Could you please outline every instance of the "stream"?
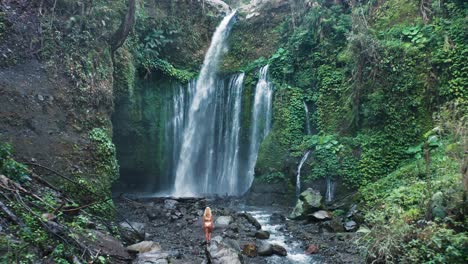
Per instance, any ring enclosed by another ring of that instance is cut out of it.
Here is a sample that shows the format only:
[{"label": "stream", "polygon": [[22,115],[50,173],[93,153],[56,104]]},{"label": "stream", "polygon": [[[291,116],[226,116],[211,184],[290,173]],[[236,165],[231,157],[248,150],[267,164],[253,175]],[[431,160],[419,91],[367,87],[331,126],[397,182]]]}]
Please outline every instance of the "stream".
[{"label": "stream", "polygon": [[287,231],[284,221],[271,216],[280,216],[283,212],[270,208],[248,207],[246,211],[256,218],[262,226],[262,230],[268,231],[270,234],[270,238],[264,241],[268,243],[280,245],[286,249],[289,254],[285,257],[274,255],[266,258],[266,263],[277,264],[283,263],[286,264],[321,263],[319,256],[306,255],[305,252],[303,243],[293,237],[293,235]]}]

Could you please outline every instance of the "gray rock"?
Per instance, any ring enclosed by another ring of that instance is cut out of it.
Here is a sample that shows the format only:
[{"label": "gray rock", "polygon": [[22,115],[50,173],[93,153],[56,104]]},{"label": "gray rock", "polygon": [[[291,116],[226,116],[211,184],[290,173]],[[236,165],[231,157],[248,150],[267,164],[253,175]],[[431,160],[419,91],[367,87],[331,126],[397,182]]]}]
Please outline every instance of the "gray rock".
[{"label": "gray rock", "polygon": [[207,250],[208,256],[210,263],[215,264],[241,264],[241,258],[238,252],[230,246],[223,242],[222,238],[219,236],[215,236],[211,241],[210,245]]},{"label": "gray rock", "polygon": [[357,223],[354,221],[347,221],[344,225],[345,230],[348,231],[352,231],[356,230],[357,226]]},{"label": "gray rock", "polygon": [[255,218],[250,214],[246,212],[239,214],[241,216],[247,219],[247,221],[253,225],[257,230],[261,229],[261,225],[256,218]]},{"label": "gray rock", "polygon": [[179,201],[168,199],[164,201],[164,208],[167,209],[172,210],[176,209],[178,202]]},{"label": "gray rock", "polygon": [[218,228],[227,228],[232,221],[233,223],[233,217],[231,216],[219,216],[215,221],[215,227]]},{"label": "gray rock", "polygon": [[143,253],[148,252],[160,252],[161,250],[161,248],[159,244],[155,242],[151,241],[144,241],[137,243],[129,246],[128,245],[127,250],[135,252]]},{"label": "gray rock", "polygon": [[268,239],[270,237],[270,233],[268,231],[262,230],[260,230],[255,233],[255,237],[259,239]]},{"label": "gray rock", "polygon": [[309,216],[314,220],[323,221],[325,220],[329,220],[333,218],[332,217],[330,213],[326,211],[322,210],[318,210],[320,211],[315,212]]},{"label": "gray rock", "polygon": [[287,250],[283,247],[279,245],[275,244],[273,244],[272,247],[273,254],[275,254],[281,256],[287,256]]},{"label": "gray rock", "polygon": [[257,254],[260,256],[269,256],[273,255],[273,248],[271,244],[267,243],[263,243],[257,250]]}]

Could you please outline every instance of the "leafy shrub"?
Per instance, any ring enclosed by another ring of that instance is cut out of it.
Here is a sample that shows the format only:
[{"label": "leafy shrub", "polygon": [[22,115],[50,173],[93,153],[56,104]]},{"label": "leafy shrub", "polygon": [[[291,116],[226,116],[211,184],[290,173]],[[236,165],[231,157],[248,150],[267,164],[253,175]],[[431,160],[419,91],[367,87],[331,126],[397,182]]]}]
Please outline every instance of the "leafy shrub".
[{"label": "leafy shrub", "polygon": [[29,172],[26,166],[16,161],[11,157],[12,153],[12,146],[7,143],[0,143],[0,173],[3,174],[13,180],[19,182],[26,180],[29,176]]}]

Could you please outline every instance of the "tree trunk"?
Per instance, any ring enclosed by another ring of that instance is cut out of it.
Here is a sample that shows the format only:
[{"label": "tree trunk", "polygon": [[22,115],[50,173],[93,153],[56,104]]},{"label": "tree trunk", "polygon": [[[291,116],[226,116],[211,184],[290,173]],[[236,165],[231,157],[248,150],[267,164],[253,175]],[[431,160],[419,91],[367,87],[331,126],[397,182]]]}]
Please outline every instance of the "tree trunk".
[{"label": "tree trunk", "polygon": [[128,9],[126,14],[118,30],[116,31],[111,40],[111,50],[113,54],[118,48],[119,48],[123,45],[131,30],[134,24],[135,20],[136,0],[129,0]]}]

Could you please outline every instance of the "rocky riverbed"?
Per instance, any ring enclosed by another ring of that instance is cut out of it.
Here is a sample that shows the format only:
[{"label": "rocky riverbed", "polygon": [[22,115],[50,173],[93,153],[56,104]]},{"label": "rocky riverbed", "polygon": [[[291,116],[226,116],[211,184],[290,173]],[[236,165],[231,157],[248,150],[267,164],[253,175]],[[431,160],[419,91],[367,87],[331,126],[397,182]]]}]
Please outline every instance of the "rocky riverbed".
[{"label": "rocky riverbed", "polygon": [[[291,220],[287,218],[293,207],[258,207],[246,205],[242,199],[228,198],[129,198],[122,196],[114,201],[120,215],[120,227],[122,231],[122,239],[128,246],[137,243],[141,243],[130,247],[135,256],[135,263],[289,263],[360,263],[359,254],[352,242],[356,233],[341,230],[333,231],[331,220],[321,221]],[[211,206],[215,219],[215,229],[213,233],[213,239],[210,245],[205,244],[203,231],[201,227],[201,217],[206,206]]]}]

